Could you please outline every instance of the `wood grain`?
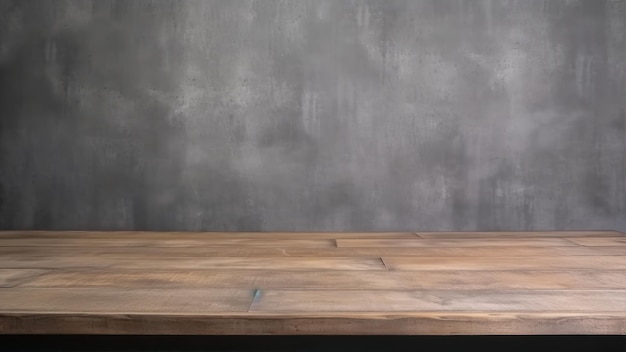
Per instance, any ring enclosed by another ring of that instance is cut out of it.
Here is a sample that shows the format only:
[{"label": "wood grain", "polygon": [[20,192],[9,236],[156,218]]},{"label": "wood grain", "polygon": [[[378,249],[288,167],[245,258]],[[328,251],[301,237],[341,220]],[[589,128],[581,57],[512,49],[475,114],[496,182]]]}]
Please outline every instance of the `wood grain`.
[{"label": "wood grain", "polygon": [[51,312],[78,312],[82,313],[99,312],[107,312],[120,314],[153,313],[185,313],[246,311],[253,299],[253,291],[247,290],[206,288],[202,289],[113,289],[90,289],[78,288],[69,290],[65,289],[51,288],[33,289],[14,288],[10,289],[0,289],[0,312],[38,312],[44,315]]},{"label": "wood grain", "polygon": [[22,334],[75,334],[152,335],[325,335],[589,335],[626,335],[626,313],[620,312],[601,313],[571,312],[487,312],[432,312],[370,313],[364,312],[319,314],[315,312],[283,314],[259,313],[223,314],[114,314],[92,313],[88,314],[56,313],[45,314],[31,313],[0,313],[0,332],[18,332]]},{"label": "wood grain", "polygon": [[593,271],[587,270],[549,271],[424,271],[417,273],[406,271],[308,271],[304,272],[284,271],[250,270],[123,270],[106,269],[85,271],[52,271],[21,284],[20,287],[59,288],[121,287],[126,288],[196,288],[200,287],[262,289],[300,288],[305,289],[325,289],[329,288],[345,290],[408,290],[425,289],[448,290],[498,290],[541,289],[617,289],[626,290],[626,271]]},{"label": "wood grain", "polygon": [[589,246],[593,247],[604,246],[617,246],[626,247],[626,234],[625,236],[615,237],[608,237],[586,238],[570,238],[569,240],[582,246]]},{"label": "wood grain", "polygon": [[617,231],[528,231],[526,232],[418,232],[416,233],[419,237],[427,239],[465,239],[488,238],[500,239],[503,238],[563,238],[596,237],[616,237],[625,236],[625,234]]},{"label": "wood grain", "polygon": [[462,312],[505,312],[509,311],[526,312],[546,311],[559,312],[626,312],[626,290],[556,290],[508,291],[501,292],[492,290],[471,291],[451,290],[440,291],[422,290],[411,291],[351,290],[267,290],[262,293],[261,298],[252,304],[250,311],[257,312],[381,312],[457,311]]},{"label": "wood grain", "polygon": [[209,238],[199,239],[179,239],[175,238],[165,239],[137,238],[136,237],[126,238],[120,237],[115,239],[107,238],[26,238],[8,238],[0,240],[0,246],[10,246],[63,247],[84,247],[88,246],[107,247],[197,247],[201,246],[220,247],[238,246],[255,247],[284,247],[321,248],[331,248],[336,246],[334,240],[324,239],[315,240],[299,239],[278,240],[264,239],[235,238],[233,239],[213,239]]},{"label": "wood grain", "polygon": [[517,247],[521,246],[526,247],[568,246],[576,246],[577,244],[566,239],[556,238],[533,238],[529,239],[511,238],[484,239],[478,238],[469,240],[463,239],[423,239],[418,238],[414,239],[336,239],[337,247],[420,247]]},{"label": "wood grain", "polygon": [[543,256],[595,256],[599,255],[610,256],[617,255],[626,256],[626,247],[589,247],[577,246],[555,247],[506,247],[502,246],[482,247],[353,247],[331,248],[269,247],[251,247],[243,246],[221,247],[75,247],[0,247],[0,257],[42,258],[73,257],[88,256],[97,257],[138,258],[169,257],[317,257],[369,257],[392,256],[465,256],[486,257],[520,256],[524,257]]},{"label": "wood grain", "polygon": [[618,270],[626,270],[626,257],[618,256],[585,256],[583,261],[581,257],[573,256],[571,257],[565,256],[559,257],[486,257],[482,258],[468,257],[384,257],[383,260],[386,266],[391,270],[501,270],[565,270],[603,270],[607,269]]},{"label": "wood grain", "polygon": [[168,269],[247,269],[270,270],[384,270],[385,266],[379,258],[343,258],[339,257],[327,258],[305,257],[282,257],[278,258],[266,257],[214,257],[192,258],[182,258],[160,257],[144,258],[79,257],[33,258],[27,259],[19,257],[5,257],[0,259],[0,268],[50,268],[55,269],[78,268],[99,268],[132,269],[147,269],[151,270]]},{"label": "wood grain", "polygon": [[330,334],[626,334],[626,246],[620,233],[605,231],[504,233],[411,233],[266,233],[182,232],[0,231],[0,334]]},{"label": "wood grain", "polygon": [[12,287],[21,283],[27,281],[36,277],[48,271],[47,270],[27,269],[0,269],[0,288]]},{"label": "wood grain", "polygon": [[134,239],[198,240],[236,239],[273,240],[316,240],[331,239],[354,238],[417,238],[416,234],[412,232],[186,232],[159,232],[137,231],[0,231],[0,239],[82,239],[119,239],[123,240]]}]

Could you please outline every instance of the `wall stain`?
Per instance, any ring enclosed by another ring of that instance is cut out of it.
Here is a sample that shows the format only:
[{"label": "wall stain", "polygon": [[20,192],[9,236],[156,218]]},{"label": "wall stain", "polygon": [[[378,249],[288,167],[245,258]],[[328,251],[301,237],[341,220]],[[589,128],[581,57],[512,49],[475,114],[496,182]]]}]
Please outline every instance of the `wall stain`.
[{"label": "wall stain", "polygon": [[610,229],[626,231],[626,114],[622,103],[626,92],[626,2],[617,0],[544,1],[440,0],[372,0],[228,1],[0,0],[0,151],[0,229],[298,231],[559,230]]}]

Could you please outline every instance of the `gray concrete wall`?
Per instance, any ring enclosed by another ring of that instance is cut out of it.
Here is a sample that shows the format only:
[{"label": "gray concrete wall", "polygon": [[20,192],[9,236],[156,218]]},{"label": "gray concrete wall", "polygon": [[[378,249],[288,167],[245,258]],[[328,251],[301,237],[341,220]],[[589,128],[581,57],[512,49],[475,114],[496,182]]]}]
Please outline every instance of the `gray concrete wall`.
[{"label": "gray concrete wall", "polygon": [[22,229],[283,230],[455,230],[626,229],[625,152],[626,93],[626,1],[614,0],[465,0],[160,1],[64,1],[0,1],[0,228]]}]

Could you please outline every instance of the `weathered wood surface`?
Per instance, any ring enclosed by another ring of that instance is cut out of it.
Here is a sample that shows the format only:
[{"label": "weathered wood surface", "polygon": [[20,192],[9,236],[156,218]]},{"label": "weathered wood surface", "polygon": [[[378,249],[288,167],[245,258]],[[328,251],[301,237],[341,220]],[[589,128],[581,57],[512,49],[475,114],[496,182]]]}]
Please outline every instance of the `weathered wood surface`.
[{"label": "weathered wood surface", "polygon": [[359,233],[247,233],[0,231],[0,334],[400,334],[626,334],[626,235],[615,231],[437,233],[431,232]]}]

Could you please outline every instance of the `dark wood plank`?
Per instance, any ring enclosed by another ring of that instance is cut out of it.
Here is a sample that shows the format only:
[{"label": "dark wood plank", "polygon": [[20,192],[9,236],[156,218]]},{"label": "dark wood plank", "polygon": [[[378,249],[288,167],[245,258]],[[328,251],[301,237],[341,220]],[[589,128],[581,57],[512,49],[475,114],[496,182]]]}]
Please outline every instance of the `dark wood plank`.
[{"label": "dark wood plank", "polygon": [[32,279],[48,271],[49,270],[31,269],[0,269],[0,288],[6,288],[14,286]]},{"label": "dark wood plank", "polygon": [[536,271],[547,270],[604,270],[608,269],[617,270],[626,270],[626,257],[618,256],[585,256],[583,261],[580,256],[562,256],[560,257],[442,257],[384,257],[383,260],[386,266],[391,270],[512,270],[532,270]]},{"label": "dark wood plank", "polygon": [[202,287],[260,289],[325,289],[329,288],[345,290],[412,290],[423,289],[446,290],[507,290],[530,289],[617,289],[626,290],[626,271],[591,271],[587,270],[555,271],[422,271],[418,273],[407,271],[312,271],[308,272],[249,270],[125,270],[105,269],[84,271],[52,271],[20,285],[20,287],[73,288],[105,287],[128,288],[197,288]]},{"label": "dark wood plank", "polygon": [[127,269],[148,269],[152,270],[167,269],[235,269],[278,270],[382,270],[386,269],[380,258],[346,258],[336,257],[328,258],[306,257],[221,257],[185,258],[178,257],[128,258],[100,257],[59,257],[37,258],[3,257],[0,261],[0,268],[49,268],[54,269],[77,268],[104,268]]},{"label": "dark wood plank", "polygon": [[427,290],[411,291],[353,290],[264,290],[258,299],[253,302],[250,311],[279,313],[284,312],[314,312],[318,313],[327,312],[431,312],[446,311],[469,312],[610,312],[626,313],[626,290],[544,290],[522,291],[497,291],[493,290],[471,291],[450,290],[436,291]]},{"label": "dark wood plank", "polygon": [[11,288],[9,289],[0,289],[0,312],[36,312],[42,315],[69,312],[88,314],[92,313],[105,312],[119,314],[144,314],[157,313],[166,315],[171,314],[213,312],[242,312],[247,311],[255,293],[251,290],[241,289],[217,289],[213,288],[193,289],[133,289],[99,288],[95,289],[81,288],[68,289],[56,288]]},{"label": "dark wood plank", "polygon": [[462,239],[421,239],[418,238],[414,239],[336,239],[338,247],[412,247],[517,247],[521,246],[525,247],[576,246],[577,244],[565,239],[557,238],[536,238],[528,239],[524,238],[520,239],[516,238],[498,238],[480,239],[480,238],[468,240]]},{"label": "dark wood plank", "polygon": [[170,314],[166,315],[116,314],[93,313],[88,315],[77,313],[38,314],[34,313],[0,313],[0,333],[25,334],[98,334],[131,335],[339,335],[551,335],[626,335],[626,312],[597,313],[581,312],[561,312],[557,313],[529,312],[425,312],[411,313],[407,312],[391,313],[326,313],[308,312],[304,314],[277,314],[248,312],[239,314]]}]

